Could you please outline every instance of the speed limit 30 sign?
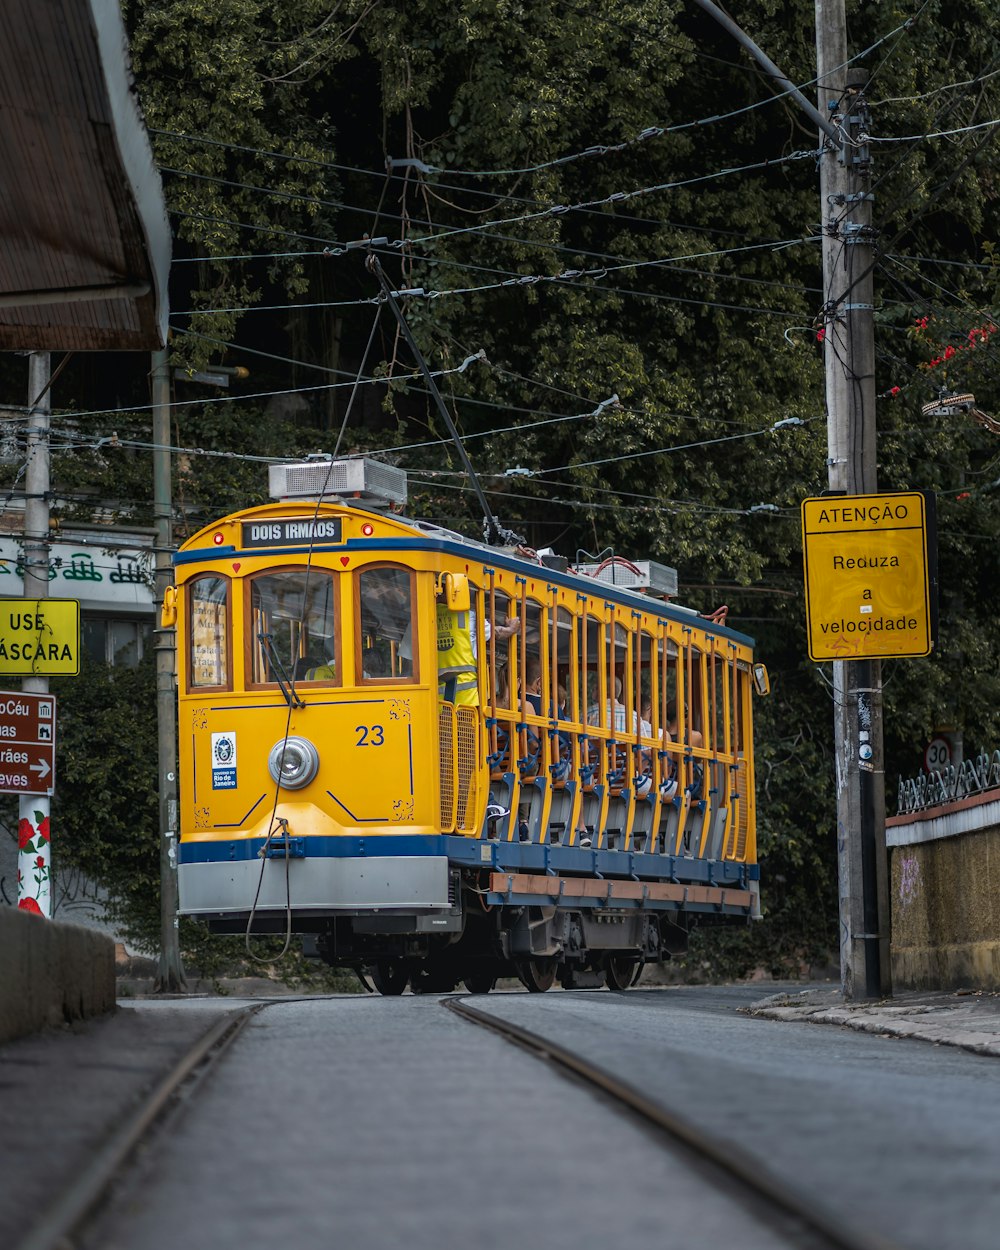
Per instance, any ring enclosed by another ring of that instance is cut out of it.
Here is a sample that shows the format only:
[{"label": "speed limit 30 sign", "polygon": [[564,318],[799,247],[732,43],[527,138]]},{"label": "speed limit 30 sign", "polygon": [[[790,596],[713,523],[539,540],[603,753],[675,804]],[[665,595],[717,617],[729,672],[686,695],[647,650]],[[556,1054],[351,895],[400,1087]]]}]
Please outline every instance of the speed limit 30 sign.
[{"label": "speed limit 30 sign", "polygon": [[949,767],[952,761],[952,750],[950,742],[945,738],[939,736],[932,739],[925,748],[924,759],[924,770],[929,773],[942,771]]}]

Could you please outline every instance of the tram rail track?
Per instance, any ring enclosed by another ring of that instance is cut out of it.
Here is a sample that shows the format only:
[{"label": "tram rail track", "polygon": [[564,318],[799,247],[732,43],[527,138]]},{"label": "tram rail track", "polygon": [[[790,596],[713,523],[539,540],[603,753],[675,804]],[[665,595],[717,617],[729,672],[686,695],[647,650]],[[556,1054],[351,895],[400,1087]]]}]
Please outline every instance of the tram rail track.
[{"label": "tram rail track", "polygon": [[[852,1225],[812,1197],[793,1189],[744,1148],[704,1132],[697,1124],[618,1076],[553,1040],[470,1004],[464,996],[445,996],[441,1004],[464,1021],[489,1030],[605,1096],[730,1179],[737,1182],[747,1200],[777,1210],[787,1225],[778,1232],[787,1237],[790,1245],[807,1246],[812,1250],[904,1250],[897,1242]],[[118,1124],[69,1186],[56,1198],[13,1250],[66,1250],[77,1243],[112,1198],[115,1185],[140,1150],[198,1084],[211,1073],[248,1024],[267,1006],[303,1000],[285,999],[253,1003],[218,1020],[204,1032],[137,1106]]]},{"label": "tram rail track", "polygon": [[[805,1193],[798,1192],[767,1169],[765,1165],[742,1147],[707,1134],[689,1119],[646,1095],[642,1090],[560,1044],[491,1013],[472,1006],[464,997],[445,997],[443,1005],[464,1020],[487,1029],[567,1073],[587,1087],[599,1091],[666,1136],[674,1144],[680,1144],[739,1183],[748,1197],[763,1201],[812,1234],[810,1244],[818,1250],[906,1250],[899,1243],[852,1225]],[[789,1230],[790,1245],[800,1243]]]},{"label": "tram rail track", "polygon": [[143,1100],[117,1125],[71,1184],[58,1196],[13,1250],[67,1250],[108,1198],[119,1175],[130,1163],[135,1153],[181,1098],[215,1066],[246,1026],[269,1003],[261,1002],[236,1010],[217,1021],[203,1033]]}]

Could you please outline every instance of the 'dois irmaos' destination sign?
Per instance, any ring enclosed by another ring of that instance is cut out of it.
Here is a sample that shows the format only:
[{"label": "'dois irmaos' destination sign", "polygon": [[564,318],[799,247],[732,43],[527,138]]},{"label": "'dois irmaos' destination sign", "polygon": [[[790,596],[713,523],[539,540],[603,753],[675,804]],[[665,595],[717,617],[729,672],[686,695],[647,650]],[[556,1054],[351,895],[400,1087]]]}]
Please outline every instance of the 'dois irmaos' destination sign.
[{"label": "'dois irmaos' destination sign", "polygon": [[337,517],[325,517],[321,518],[305,517],[288,519],[275,519],[242,523],[242,544],[244,548],[298,546],[328,543],[339,543],[341,539],[341,519]]}]

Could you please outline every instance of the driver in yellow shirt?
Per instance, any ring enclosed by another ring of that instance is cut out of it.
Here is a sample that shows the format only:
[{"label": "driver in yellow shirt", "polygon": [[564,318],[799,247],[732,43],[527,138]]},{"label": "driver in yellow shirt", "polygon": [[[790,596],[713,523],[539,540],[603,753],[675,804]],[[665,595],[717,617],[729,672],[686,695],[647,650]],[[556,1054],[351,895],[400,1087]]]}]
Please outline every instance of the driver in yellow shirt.
[{"label": "driver in yellow shirt", "polygon": [[[445,700],[450,683],[454,680],[454,701],[456,705],[479,707],[480,703],[477,673],[476,616],[474,611],[452,612],[443,601],[436,604],[437,633],[436,638],[440,697]],[[510,638],[520,627],[519,617],[514,616],[504,625],[496,627],[497,638]],[[488,642],[491,635],[490,621],[485,621],[485,635]]]}]

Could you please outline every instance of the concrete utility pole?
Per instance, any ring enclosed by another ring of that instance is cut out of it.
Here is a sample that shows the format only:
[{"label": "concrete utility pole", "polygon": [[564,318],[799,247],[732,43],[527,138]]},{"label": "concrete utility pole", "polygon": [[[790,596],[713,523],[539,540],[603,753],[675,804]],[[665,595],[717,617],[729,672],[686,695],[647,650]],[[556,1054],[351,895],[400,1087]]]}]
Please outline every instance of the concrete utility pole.
[{"label": "concrete utility pole", "polygon": [[[162,627],[158,615],[154,623],[157,692],[160,878],[161,912],[161,933],[156,988],[160,992],[181,992],[187,987],[179,950],[177,864],[177,783],[176,666],[174,629]],[[172,584],[172,516],[170,442],[170,384],[167,350],[152,352],[154,514],[156,535],[155,584],[155,606],[158,614],[167,588]]]},{"label": "concrete utility pole", "polygon": [[[828,483],[830,491],[854,495],[877,492],[875,393],[872,196],[868,150],[857,138],[869,128],[865,98],[866,70],[845,68],[848,57],[844,0],[816,0],[817,87],[820,111],[840,119],[847,139],[821,160],[821,218],[825,304],[823,312],[828,432]],[[891,994],[889,947],[889,912],[885,830],[881,665],[878,659],[834,662],[834,683],[841,982],[846,999],[885,997]]]},{"label": "concrete utility pole", "polygon": [[[828,484],[830,492],[861,494],[877,491],[874,356],[872,195],[869,189],[870,166],[867,149],[857,139],[867,128],[867,109],[863,93],[867,72],[849,68],[844,0],[815,0],[818,110],[811,105],[765,54],[712,0],[695,1],[747,49],[818,127],[824,152],[820,166],[820,217],[823,240],[824,307],[823,311],[828,429]],[[890,995],[889,914],[885,833],[881,677],[879,660],[834,662],[835,724],[841,980],[845,999],[881,997]]]},{"label": "concrete utility pole", "polygon": [[[50,411],[50,353],[32,351],[29,355],[28,398],[30,410],[27,424],[23,560],[23,595],[25,599],[43,599],[49,597],[49,518],[50,456],[49,433]],[[48,795],[25,794],[19,797],[19,831],[27,820],[32,825],[31,852],[18,851],[18,901],[33,899],[42,915],[51,919],[53,907],[51,884],[51,850],[49,836],[50,799]],[[22,689],[27,693],[48,694],[48,677],[27,676],[22,679]]]}]

